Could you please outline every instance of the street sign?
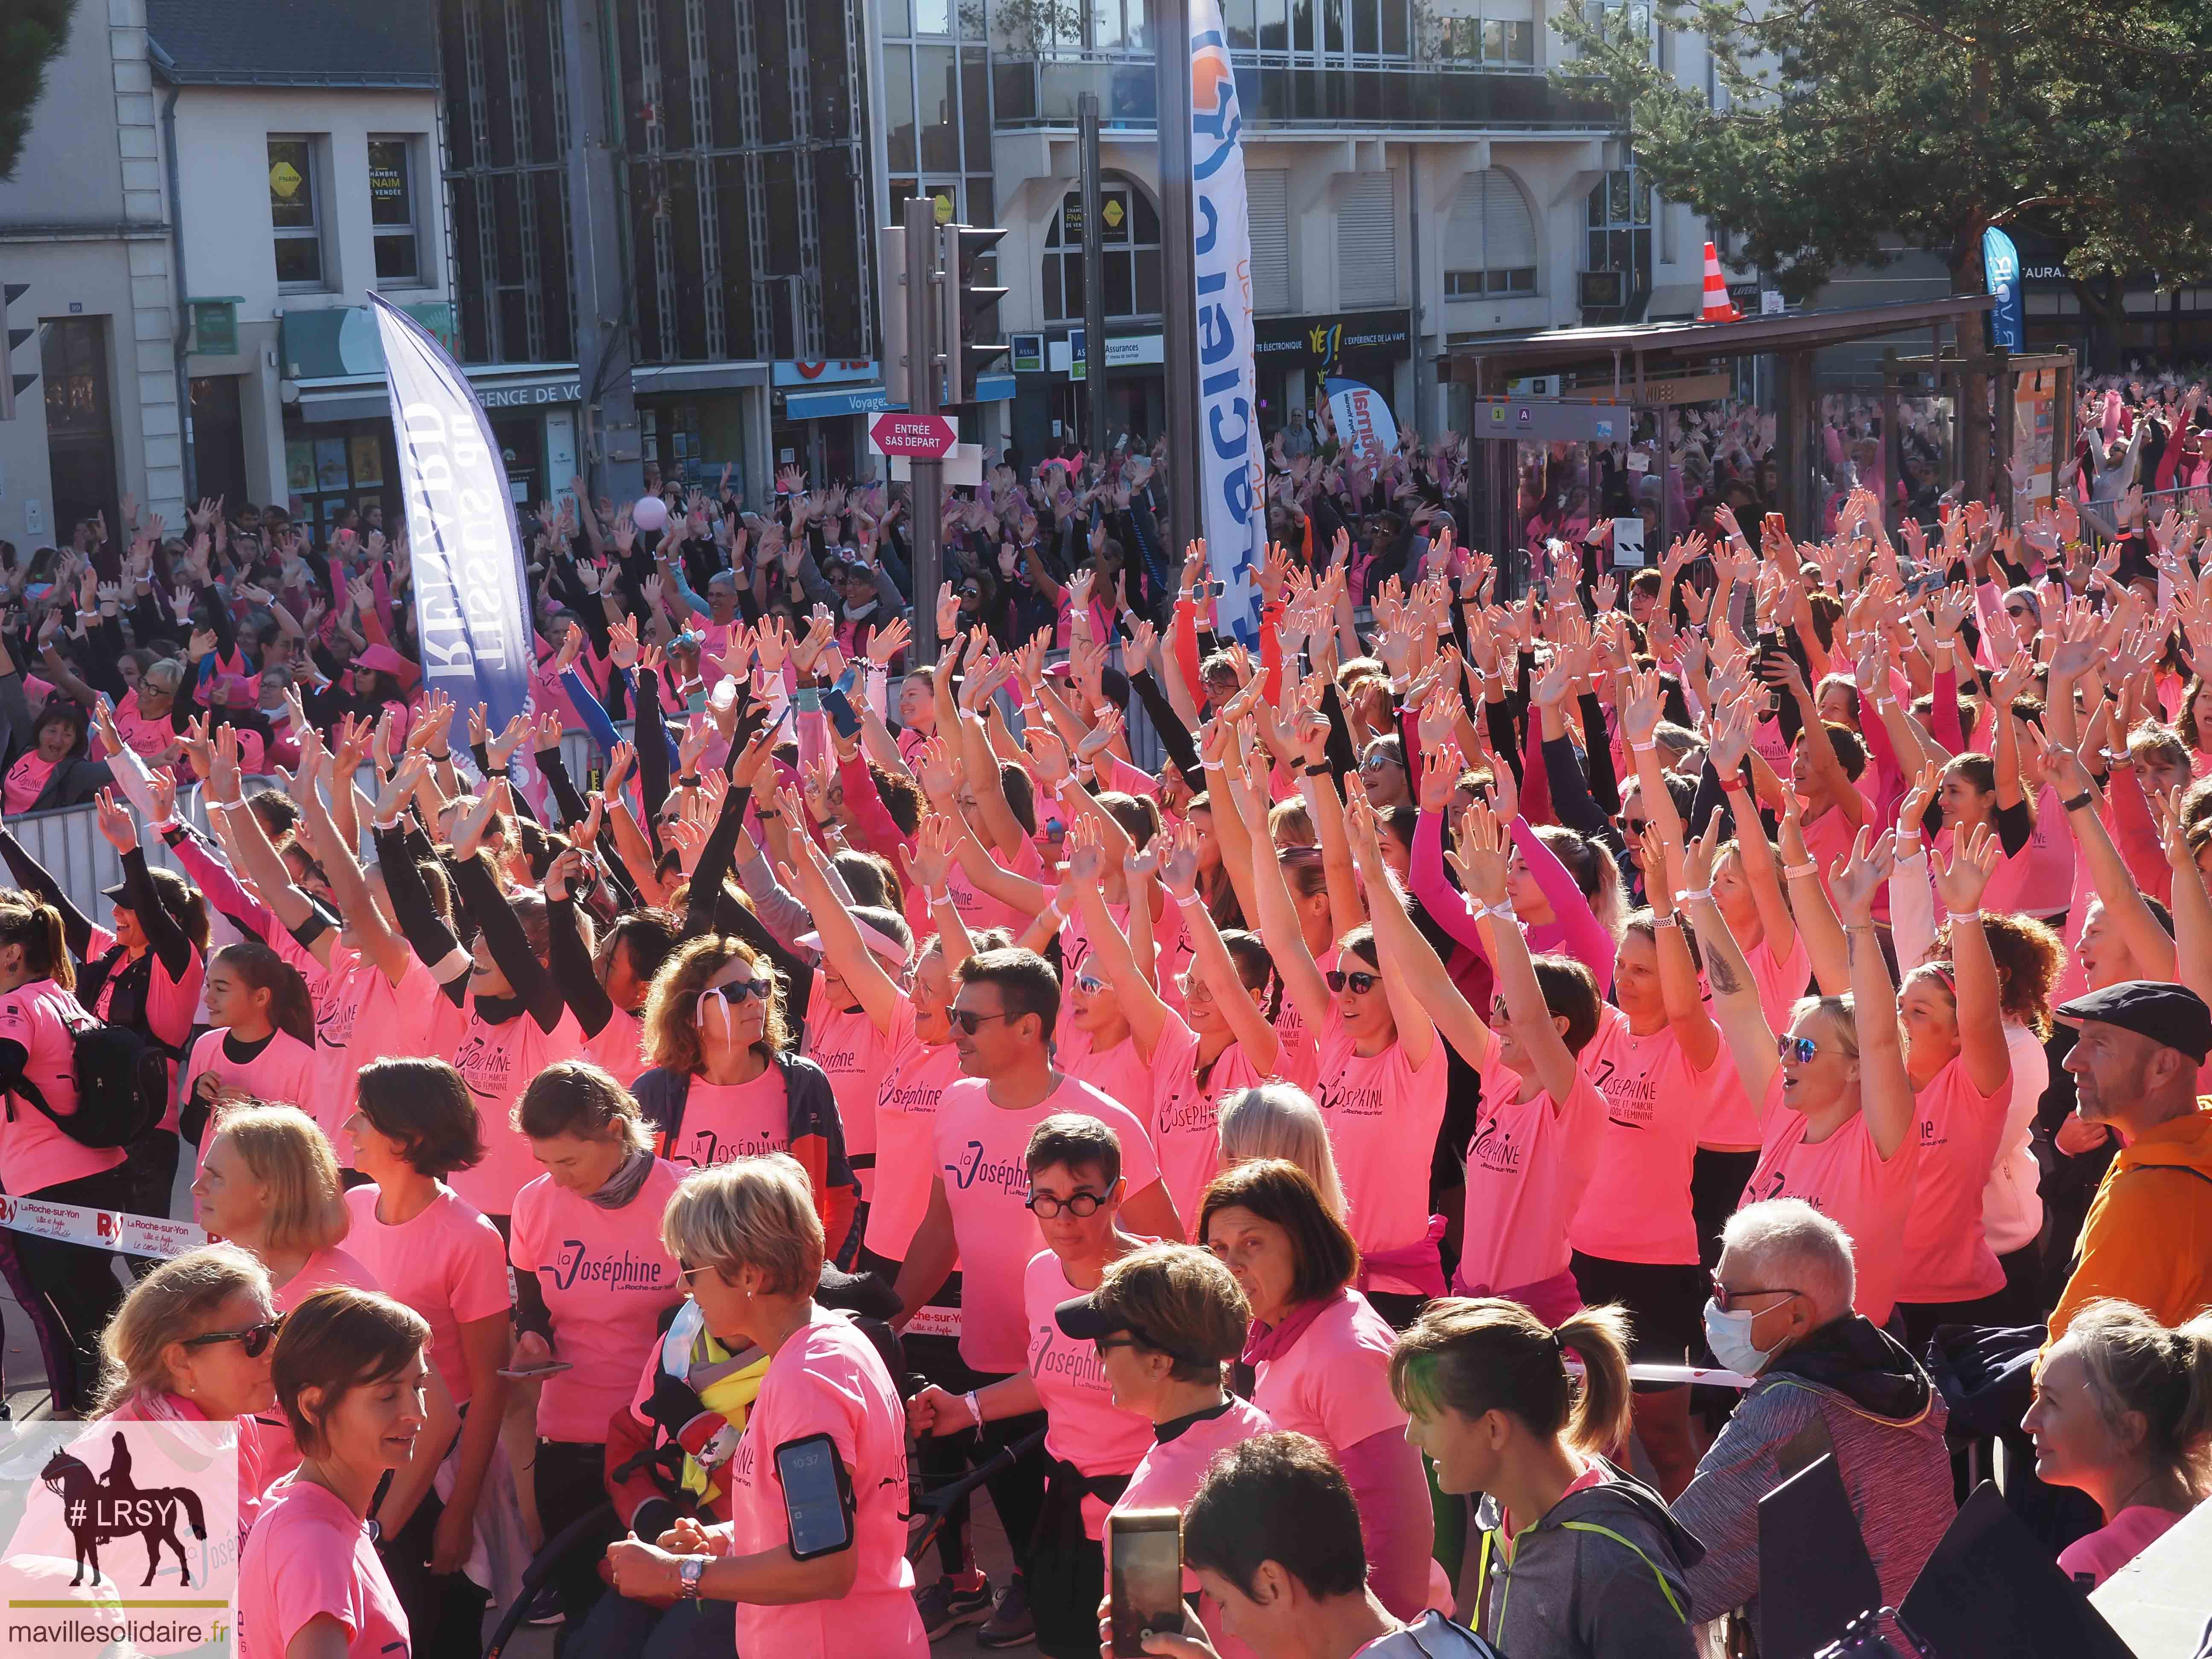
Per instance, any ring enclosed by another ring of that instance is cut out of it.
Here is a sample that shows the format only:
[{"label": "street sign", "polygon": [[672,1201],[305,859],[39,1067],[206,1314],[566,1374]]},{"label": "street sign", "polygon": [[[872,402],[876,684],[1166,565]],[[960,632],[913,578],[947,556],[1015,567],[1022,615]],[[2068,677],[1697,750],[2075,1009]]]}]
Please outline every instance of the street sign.
[{"label": "street sign", "polygon": [[887,455],[933,459],[946,456],[957,441],[957,430],[952,421],[933,415],[886,413],[876,416],[871,426],[871,447]]}]

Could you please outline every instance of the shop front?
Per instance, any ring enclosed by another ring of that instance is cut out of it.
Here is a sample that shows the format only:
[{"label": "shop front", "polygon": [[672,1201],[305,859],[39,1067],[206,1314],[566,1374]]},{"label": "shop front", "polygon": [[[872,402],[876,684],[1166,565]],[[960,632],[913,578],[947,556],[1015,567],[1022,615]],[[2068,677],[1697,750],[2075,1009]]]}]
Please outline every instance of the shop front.
[{"label": "shop front", "polygon": [[[875,414],[905,410],[904,401],[894,402],[882,380],[879,364],[871,359],[828,362],[781,361],[773,365],[773,457],[776,468],[795,465],[806,471],[811,487],[884,475],[883,462],[868,449],[868,427]],[[957,421],[961,441],[996,447],[1005,438],[999,408],[1016,397],[1016,376],[1007,372],[977,376],[977,399],[947,413]]]},{"label": "shop front", "polygon": [[1255,319],[1255,351],[1261,431],[1269,437],[1300,416],[1311,422],[1313,410],[1325,398],[1324,380],[1335,375],[1371,386],[1398,412],[1401,405],[1401,365],[1411,365],[1412,320],[1409,308],[1318,315],[1259,317]]}]

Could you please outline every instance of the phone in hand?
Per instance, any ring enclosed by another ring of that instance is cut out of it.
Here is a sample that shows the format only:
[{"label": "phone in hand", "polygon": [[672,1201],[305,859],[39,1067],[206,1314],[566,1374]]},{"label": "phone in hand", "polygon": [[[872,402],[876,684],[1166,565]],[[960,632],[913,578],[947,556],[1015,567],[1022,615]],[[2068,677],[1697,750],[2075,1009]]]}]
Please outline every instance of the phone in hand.
[{"label": "phone in hand", "polygon": [[557,1359],[548,1359],[535,1364],[520,1367],[501,1367],[498,1374],[504,1378],[519,1381],[540,1380],[573,1369],[572,1362]]},{"label": "phone in hand", "polygon": [[858,684],[858,670],[849,666],[830,689],[822,694],[822,706],[829,713],[837,733],[848,741],[859,736],[862,727],[862,722],[853,705],[851,696]]},{"label": "phone in hand", "polygon": [[1115,1512],[1107,1518],[1111,1652],[1118,1658],[1144,1655],[1143,1637],[1148,1632],[1182,1634],[1185,1627],[1182,1588],[1181,1515],[1174,1509]]}]

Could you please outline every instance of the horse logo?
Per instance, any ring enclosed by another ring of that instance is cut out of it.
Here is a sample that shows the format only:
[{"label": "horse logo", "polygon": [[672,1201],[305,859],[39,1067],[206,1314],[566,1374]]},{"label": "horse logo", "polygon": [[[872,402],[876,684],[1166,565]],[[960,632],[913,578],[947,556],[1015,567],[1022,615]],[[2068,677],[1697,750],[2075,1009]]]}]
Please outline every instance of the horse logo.
[{"label": "horse logo", "polygon": [[139,1489],[131,1480],[131,1455],[123,1432],[114,1434],[110,1467],[105,1480],[97,1477],[86,1463],[66,1451],[57,1451],[40,1472],[43,1482],[63,1501],[64,1521],[75,1540],[76,1571],[71,1587],[82,1584],[88,1565],[95,1585],[102,1582],[97,1547],[104,1542],[135,1533],[144,1537],[149,1556],[143,1586],[153,1584],[164,1543],[177,1555],[182,1585],[191,1584],[188,1562],[174,1527],[179,1511],[183,1511],[196,1540],[208,1537],[199,1495],[186,1488]]}]

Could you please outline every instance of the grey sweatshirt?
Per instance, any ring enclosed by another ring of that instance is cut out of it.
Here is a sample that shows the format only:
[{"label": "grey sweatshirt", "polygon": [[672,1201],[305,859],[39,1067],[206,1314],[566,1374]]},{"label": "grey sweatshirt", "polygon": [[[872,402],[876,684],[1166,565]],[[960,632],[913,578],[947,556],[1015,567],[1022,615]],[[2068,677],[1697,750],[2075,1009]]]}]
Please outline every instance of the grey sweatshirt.
[{"label": "grey sweatshirt", "polygon": [[1495,1507],[1486,1499],[1483,1519],[1492,1527],[1483,1623],[1508,1659],[1692,1659],[1697,1650],[1690,1622],[1691,1598],[1685,1571],[1703,1558],[1704,1547],[1653,1491],[1607,1464],[1608,1480],[1570,1493],[1515,1540],[1510,1564],[1502,1563],[1494,1532]]}]

